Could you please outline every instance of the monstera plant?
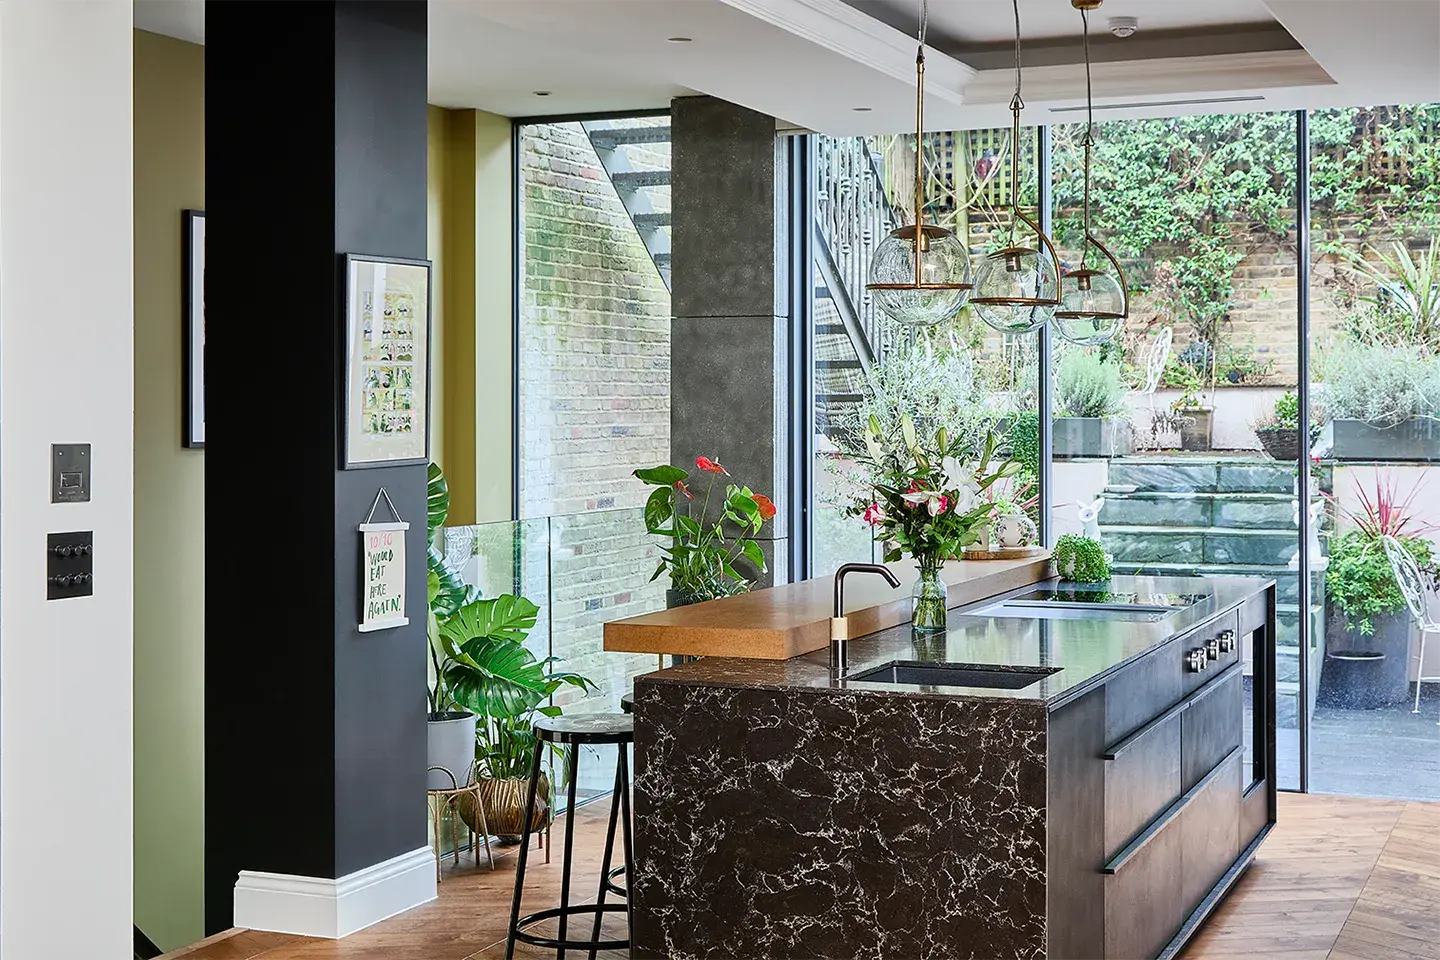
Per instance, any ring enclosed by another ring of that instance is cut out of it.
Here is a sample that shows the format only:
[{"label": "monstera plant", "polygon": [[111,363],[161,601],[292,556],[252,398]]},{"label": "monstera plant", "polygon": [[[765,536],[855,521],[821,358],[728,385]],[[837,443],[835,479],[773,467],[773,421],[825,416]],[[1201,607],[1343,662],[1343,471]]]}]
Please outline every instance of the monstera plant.
[{"label": "monstera plant", "polygon": [[[536,744],[532,725],[541,716],[559,716],[561,707],[550,702],[553,694],[566,685],[588,692],[595,685],[579,674],[555,670],[558,657],[537,658],[524,644],[537,619],[539,607],[523,597],[508,594],[482,599],[475,588],[465,585],[445,561],[443,553],[433,544],[434,532],[444,524],[448,511],[448,490],[438,465],[430,464],[428,519],[432,538],[428,560],[431,729],[443,717],[469,716],[473,725],[469,734],[467,766],[473,762],[486,817],[481,822],[468,796],[459,799],[460,814],[473,828],[500,835],[520,834],[523,817],[524,787]],[[549,822],[549,783],[541,791],[535,826]]]}]

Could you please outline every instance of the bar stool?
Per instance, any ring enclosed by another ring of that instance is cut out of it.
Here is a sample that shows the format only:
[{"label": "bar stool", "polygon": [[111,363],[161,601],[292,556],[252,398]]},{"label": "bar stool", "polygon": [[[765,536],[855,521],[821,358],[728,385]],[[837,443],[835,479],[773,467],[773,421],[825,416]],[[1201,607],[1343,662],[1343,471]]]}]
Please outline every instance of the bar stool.
[{"label": "bar stool", "polygon": [[[621,714],[596,714],[545,718],[535,723],[536,747],[528,785],[525,820],[519,855],[505,955],[506,960],[513,958],[516,940],[557,951],[557,960],[563,960],[566,949],[587,950],[593,959],[597,950],[629,949],[630,933],[622,940],[599,940],[603,914],[624,912],[630,921],[630,904],[606,903],[617,822],[623,812],[623,868],[630,867],[632,848],[627,745],[633,742],[633,717]],[[550,743],[568,745],[568,801],[559,906],[519,917],[527,861],[528,845],[544,751]],[[569,900],[579,749],[583,745],[616,744],[618,749],[615,783],[596,904],[570,905]],[[579,914],[594,915],[594,926],[590,940],[567,940],[566,935],[568,917]],[[528,933],[523,929],[541,921],[558,918],[558,938],[547,938]]]},{"label": "bar stool", "polygon": [[[610,870],[606,876],[605,887],[607,891],[618,896],[628,899],[628,888],[619,886],[616,882],[620,877],[626,876],[627,871],[625,865],[620,865]],[[622,695],[620,702],[621,709],[626,714],[634,714],[634,692]]]}]

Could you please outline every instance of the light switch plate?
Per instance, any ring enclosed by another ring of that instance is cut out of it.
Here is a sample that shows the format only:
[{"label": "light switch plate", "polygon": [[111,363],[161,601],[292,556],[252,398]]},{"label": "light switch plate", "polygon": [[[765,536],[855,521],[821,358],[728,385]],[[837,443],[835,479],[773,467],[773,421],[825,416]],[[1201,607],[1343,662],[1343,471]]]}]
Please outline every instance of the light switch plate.
[{"label": "light switch plate", "polygon": [[52,503],[88,502],[91,498],[91,445],[87,443],[52,444]]}]

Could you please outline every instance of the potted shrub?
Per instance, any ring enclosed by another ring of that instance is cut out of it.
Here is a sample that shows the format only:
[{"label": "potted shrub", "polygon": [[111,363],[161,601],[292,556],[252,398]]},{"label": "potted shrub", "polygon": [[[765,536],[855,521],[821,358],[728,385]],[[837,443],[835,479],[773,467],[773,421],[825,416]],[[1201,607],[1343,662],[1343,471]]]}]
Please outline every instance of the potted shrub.
[{"label": "potted shrub", "polygon": [[[479,716],[478,736],[469,746],[478,771],[479,791],[490,833],[506,838],[522,833],[527,782],[536,744],[532,726],[537,718],[559,716],[562,709],[549,701],[553,694],[567,684],[585,692],[594,688],[593,682],[577,674],[555,670],[556,656],[539,659],[523,645],[538,616],[538,606],[525,598],[507,594],[489,599],[471,599],[438,624],[438,634],[433,648],[434,667],[446,699]],[[542,828],[550,820],[552,792],[548,780],[542,781],[532,828]],[[474,830],[482,829],[471,800],[463,796],[456,802],[463,820]]]},{"label": "potted shrub", "polygon": [[1320,690],[1327,703],[1354,708],[1375,708],[1407,701],[1411,618],[1380,539],[1387,535],[1396,538],[1422,569],[1433,573],[1436,568],[1432,545],[1424,536],[1428,529],[1410,520],[1407,514],[1418,488],[1402,501],[1397,497],[1392,481],[1379,480],[1373,496],[1359,487],[1360,510],[1341,510],[1354,524],[1354,529],[1332,538],[1325,583],[1327,599],[1326,662]]},{"label": "potted shrub", "polygon": [[1204,403],[1200,397],[1205,383],[1190,363],[1172,358],[1167,365],[1164,379],[1167,384],[1180,390],[1180,395],[1171,405],[1172,422],[1178,427],[1181,450],[1202,452],[1211,450],[1213,426],[1213,406]]},{"label": "potted shrub", "polygon": [[1255,427],[1257,436],[1265,452],[1275,460],[1296,462],[1300,456],[1299,405],[1298,396],[1293,392],[1286,392],[1276,402],[1270,414],[1258,421]]},{"label": "potted shrub", "polygon": [[698,502],[687,471],[669,464],[634,470],[634,477],[653,487],[642,513],[647,533],[669,539],[651,581],[668,572],[670,579],[666,606],[674,607],[748,592],[755,582],[735,565],[743,558],[761,575],[767,571],[764,555],[754,538],[778,510],[767,496],[753,492],[749,487],[726,481],[717,499],[715,489],[718,477],[729,477],[728,471],[718,462],[703,456],[696,458],[696,468],[709,476],[706,488]]},{"label": "potted shrub", "polygon": [[1081,457],[1106,457],[1127,455],[1131,448],[1131,433],[1124,403],[1126,388],[1120,367],[1103,359],[1100,353],[1076,349],[1067,351],[1060,357],[1056,373],[1056,415],[1053,421],[1053,451],[1056,456]]},{"label": "potted shrub", "polygon": [[1317,398],[1327,419],[1323,435],[1331,458],[1338,460],[1380,461],[1440,461],[1440,369],[1440,358],[1422,344],[1365,343],[1344,339],[1317,355]]}]

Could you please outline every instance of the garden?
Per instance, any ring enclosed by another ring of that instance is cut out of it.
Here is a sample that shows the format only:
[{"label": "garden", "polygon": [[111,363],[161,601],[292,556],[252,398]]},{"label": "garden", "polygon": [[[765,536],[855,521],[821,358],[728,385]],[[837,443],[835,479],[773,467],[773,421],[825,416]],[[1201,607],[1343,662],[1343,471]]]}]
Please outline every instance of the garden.
[{"label": "garden", "polygon": [[[894,345],[867,376],[863,400],[826,431],[835,490],[856,458],[843,439],[860,435],[869,416],[889,410],[932,409],[951,432],[978,438],[995,429],[1020,470],[997,497],[1035,517],[1049,510],[1054,536],[1081,532],[1088,513],[1118,572],[1266,576],[1279,584],[1282,779],[1297,785],[1300,714],[1310,717],[1312,789],[1440,799],[1440,683],[1416,684],[1418,676],[1440,677],[1440,641],[1425,650],[1383,545],[1394,541],[1414,560],[1433,602],[1440,505],[1430,474],[1440,449],[1440,104],[1317,111],[1309,114],[1309,262],[1296,223],[1298,117],[1289,113],[1207,116],[1098,124],[1093,170],[1095,230],[1121,259],[1131,294],[1130,313],[1118,336],[1100,347],[1073,346],[1054,336],[1050,376],[1053,466],[1047,504],[1038,502],[1040,377],[1035,336],[1003,337],[978,322],[968,309],[934,330],[889,338]],[[935,138],[927,217],[968,237],[972,254],[997,247],[1009,191],[1003,131],[966,131]],[[1078,260],[1082,193],[1081,126],[1050,127],[1054,230],[1064,269]],[[1309,430],[1301,435],[1301,297],[1308,320]],[[1022,203],[1032,203],[1036,150],[1026,140],[1022,152]],[[1301,500],[1313,521],[1309,571],[1300,571]],[[876,145],[888,172],[910,166],[897,139]],[[1300,609],[1300,577],[1308,577],[1310,609]],[[1309,619],[1310,647],[1299,649],[1301,618]],[[902,172],[889,192],[906,196]]]}]

